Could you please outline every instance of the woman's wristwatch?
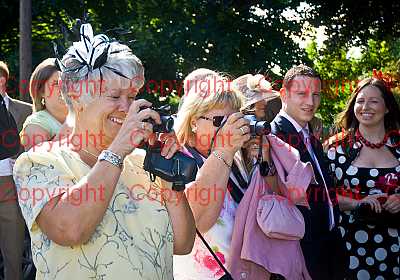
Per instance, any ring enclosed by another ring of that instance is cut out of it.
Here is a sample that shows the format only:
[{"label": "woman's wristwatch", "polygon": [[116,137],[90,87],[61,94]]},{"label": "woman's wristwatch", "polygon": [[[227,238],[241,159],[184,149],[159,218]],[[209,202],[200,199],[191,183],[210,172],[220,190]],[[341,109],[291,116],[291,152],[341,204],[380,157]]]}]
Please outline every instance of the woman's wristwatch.
[{"label": "woman's wristwatch", "polygon": [[101,163],[101,161],[106,161],[122,169],[123,165],[123,157],[109,150],[103,150],[98,157],[98,159]]},{"label": "woman's wristwatch", "polygon": [[274,164],[272,160],[271,162],[266,161],[262,161],[260,164],[260,172],[261,176],[272,176],[276,174],[276,169]]}]

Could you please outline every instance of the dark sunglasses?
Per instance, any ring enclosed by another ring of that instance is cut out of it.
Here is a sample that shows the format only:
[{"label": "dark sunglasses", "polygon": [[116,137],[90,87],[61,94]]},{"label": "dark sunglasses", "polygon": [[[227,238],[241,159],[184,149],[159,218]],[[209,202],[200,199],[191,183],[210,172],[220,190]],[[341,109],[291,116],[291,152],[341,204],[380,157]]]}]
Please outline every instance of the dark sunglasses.
[{"label": "dark sunglasses", "polygon": [[207,120],[212,121],[213,125],[213,126],[218,127],[220,127],[222,123],[225,118],[225,116],[215,116],[211,118],[209,117],[201,116],[198,118]]}]

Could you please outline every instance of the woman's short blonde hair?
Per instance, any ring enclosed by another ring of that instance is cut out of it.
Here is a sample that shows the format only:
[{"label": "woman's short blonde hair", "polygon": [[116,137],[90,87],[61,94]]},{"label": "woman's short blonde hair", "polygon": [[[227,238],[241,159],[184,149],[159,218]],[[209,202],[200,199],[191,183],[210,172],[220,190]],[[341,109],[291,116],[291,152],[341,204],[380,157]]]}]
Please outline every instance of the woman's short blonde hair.
[{"label": "woman's short blonde hair", "polygon": [[229,106],[234,110],[239,111],[242,105],[243,97],[241,93],[233,91],[230,80],[225,76],[216,72],[213,74],[208,73],[202,80],[197,80],[199,86],[192,86],[184,100],[177,114],[177,118],[175,124],[175,129],[176,135],[180,144],[183,145],[190,143],[194,140],[195,135],[192,130],[191,123],[192,120],[204,115],[208,111]]},{"label": "woman's short blonde hair", "polygon": [[204,80],[208,77],[210,77],[218,75],[218,73],[212,70],[205,68],[198,68],[189,73],[185,78],[183,84],[184,93],[181,97],[178,110],[182,105],[184,100],[189,94],[189,92],[195,92],[194,90],[190,91],[193,87],[197,87],[197,85],[200,81]]},{"label": "woman's short blonde hair", "polygon": [[29,86],[29,91],[33,104],[33,108],[35,112],[40,111],[45,109],[45,105],[42,102],[44,95],[46,86],[52,86],[48,84],[48,80],[54,73],[58,71],[58,69],[55,62],[55,58],[47,58],[38,65],[34,70],[31,76]]}]

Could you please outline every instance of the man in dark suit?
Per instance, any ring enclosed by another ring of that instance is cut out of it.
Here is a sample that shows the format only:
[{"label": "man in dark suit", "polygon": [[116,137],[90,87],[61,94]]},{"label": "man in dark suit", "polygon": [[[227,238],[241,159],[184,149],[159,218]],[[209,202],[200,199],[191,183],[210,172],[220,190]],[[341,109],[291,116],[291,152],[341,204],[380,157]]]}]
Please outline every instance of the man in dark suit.
[{"label": "man in dark suit", "polygon": [[18,130],[16,125],[15,120],[11,114],[7,109],[5,101],[0,93],[0,160],[6,159],[13,156],[17,155],[22,147],[21,146]]},{"label": "man in dark suit", "polygon": [[320,104],[321,79],[313,69],[304,65],[300,65],[292,68],[286,73],[280,93],[282,102],[282,108],[271,124],[272,133],[285,141],[298,150],[302,161],[311,163],[314,171],[314,179],[307,191],[309,207],[298,206],[304,217],[306,229],[305,236],[300,242],[308,270],[313,280],[344,279],[344,270],[346,266],[345,249],[344,244],[337,226],[339,213],[334,183],[327,164],[325,160],[321,143],[314,136],[309,123],[313,118]]},{"label": "man in dark suit", "polygon": [[[16,190],[12,175],[14,160],[23,150],[22,145],[21,150],[14,156],[0,160],[0,248],[4,262],[4,275],[6,280],[18,280],[22,279],[22,256],[24,248],[24,237],[25,225],[18,203]],[[4,62],[0,61],[0,81],[1,107],[2,113],[11,113],[11,117],[15,123],[20,133],[26,117],[32,113],[32,108],[30,104],[13,99],[8,96],[6,92],[6,86],[9,75],[9,71],[7,66]]]}]

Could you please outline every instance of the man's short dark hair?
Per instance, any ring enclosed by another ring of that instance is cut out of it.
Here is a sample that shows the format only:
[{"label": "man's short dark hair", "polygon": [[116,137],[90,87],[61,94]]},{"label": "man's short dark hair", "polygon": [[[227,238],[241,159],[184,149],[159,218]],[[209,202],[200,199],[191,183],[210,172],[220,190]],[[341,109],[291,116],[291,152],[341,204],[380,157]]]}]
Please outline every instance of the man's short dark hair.
[{"label": "man's short dark hair", "polygon": [[316,71],[312,68],[303,64],[300,64],[289,69],[285,75],[283,82],[283,87],[288,88],[290,85],[290,83],[295,77],[300,76],[304,76],[313,78],[317,78],[321,81],[321,78],[317,71]]}]

